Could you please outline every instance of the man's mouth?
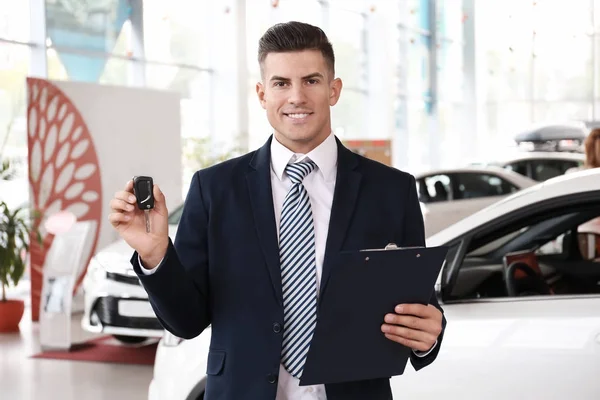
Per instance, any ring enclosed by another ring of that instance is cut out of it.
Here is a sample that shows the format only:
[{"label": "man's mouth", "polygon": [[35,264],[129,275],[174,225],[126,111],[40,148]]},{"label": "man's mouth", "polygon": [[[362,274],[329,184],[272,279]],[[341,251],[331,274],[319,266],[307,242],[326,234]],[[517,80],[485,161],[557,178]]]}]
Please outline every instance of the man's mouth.
[{"label": "man's mouth", "polygon": [[299,120],[301,120],[308,117],[308,116],[312,114],[311,112],[306,112],[302,113],[284,113],[284,115],[292,119]]}]

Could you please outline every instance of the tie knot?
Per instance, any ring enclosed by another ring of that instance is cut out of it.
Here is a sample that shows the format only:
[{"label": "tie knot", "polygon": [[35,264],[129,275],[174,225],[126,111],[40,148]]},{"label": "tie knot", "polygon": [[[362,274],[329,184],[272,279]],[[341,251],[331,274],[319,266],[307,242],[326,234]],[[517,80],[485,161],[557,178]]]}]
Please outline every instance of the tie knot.
[{"label": "tie knot", "polygon": [[285,169],[286,174],[290,177],[291,181],[295,184],[301,183],[306,176],[316,168],[316,164],[312,161],[303,162],[288,164]]}]

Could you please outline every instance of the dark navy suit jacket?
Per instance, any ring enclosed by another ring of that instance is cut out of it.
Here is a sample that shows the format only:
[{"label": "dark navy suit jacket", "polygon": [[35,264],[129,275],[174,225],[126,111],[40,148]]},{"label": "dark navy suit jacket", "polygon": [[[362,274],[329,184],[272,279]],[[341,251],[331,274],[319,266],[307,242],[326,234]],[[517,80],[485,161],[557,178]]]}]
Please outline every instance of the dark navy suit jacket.
[{"label": "dark navy suit jacket", "polygon": [[[212,334],[207,370],[206,400],[275,400],[282,342],[283,306],[278,244],[270,176],[270,139],[262,148],[240,157],[197,172],[192,179],[174,244],[170,242],[166,257],[157,272],[146,276],[141,272],[136,253],[131,261],[147,292],[154,311],[165,328],[176,336],[188,339],[198,336],[210,323]],[[423,221],[413,176],[360,156],[347,149],[338,141],[338,159],[337,174],[320,289],[321,297],[327,289],[327,282],[334,265],[335,254],[341,251],[383,247],[390,242],[401,246],[421,246],[425,244]],[[326,385],[327,400],[380,400],[393,398],[388,378]],[[424,358],[411,355],[411,363],[418,370],[434,361],[441,345],[443,332],[434,350]],[[430,304],[440,307],[434,294]]]}]

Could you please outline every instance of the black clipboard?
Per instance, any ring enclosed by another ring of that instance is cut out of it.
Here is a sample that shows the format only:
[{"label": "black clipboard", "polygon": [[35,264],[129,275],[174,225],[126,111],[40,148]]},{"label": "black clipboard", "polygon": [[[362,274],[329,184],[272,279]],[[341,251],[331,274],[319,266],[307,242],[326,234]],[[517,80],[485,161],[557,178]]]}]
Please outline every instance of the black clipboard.
[{"label": "black clipboard", "polygon": [[437,277],[444,263],[448,250],[447,246],[399,248],[391,244],[382,249],[341,252],[331,272],[327,289],[319,303],[317,323],[300,381],[301,386],[308,385],[336,383],[391,377],[403,373],[412,350],[386,338],[381,330],[385,314],[393,312],[396,305],[410,303],[429,304]]}]

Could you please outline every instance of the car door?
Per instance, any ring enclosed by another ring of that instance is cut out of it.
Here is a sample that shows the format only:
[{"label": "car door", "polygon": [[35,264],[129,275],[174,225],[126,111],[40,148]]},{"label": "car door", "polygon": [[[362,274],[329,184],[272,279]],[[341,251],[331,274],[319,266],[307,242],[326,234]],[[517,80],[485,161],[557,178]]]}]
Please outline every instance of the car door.
[{"label": "car door", "polygon": [[441,398],[502,400],[507,399],[600,399],[600,348],[600,297],[581,297],[534,300],[525,298],[515,301],[473,301],[461,304],[443,305],[448,323],[438,358],[433,364],[417,372],[408,367],[403,375],[392,380],[394,396],[400,398],[437,399]]},{"label": "car door", "polygon": [[582,199],[569,196],[557,201],[535,204],[477,229],[451,244],[442,281],[449,289],[440,293],[441,301],[448,323],[438,358],[433,364],[418,372],[408,367],[403,376],[392,379],[393,392],[397,397],[427,399],[451,398],[470,399],[600,399],[600,285],[596,282],[600,269],[600,258],[595,271],[593,261],[588,260],[592,275],[585,290],[576,289],[571,293],[565,289],[553,294],[517,297],[510,297],[500,291],[494,292],[491,288],[502,283],[501,279],[505,266],[501,254],[508,249],[532,249],[538,258],[547,280],[556,288],[566,275],[556,275],[547,270],[553,260],[570,261],[573,274],[578,276],[582,261],[570,252],[573,248],[565,239],[568,232],[579,232],[578,227],[600,216],[600,198]]}]

